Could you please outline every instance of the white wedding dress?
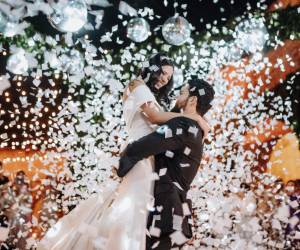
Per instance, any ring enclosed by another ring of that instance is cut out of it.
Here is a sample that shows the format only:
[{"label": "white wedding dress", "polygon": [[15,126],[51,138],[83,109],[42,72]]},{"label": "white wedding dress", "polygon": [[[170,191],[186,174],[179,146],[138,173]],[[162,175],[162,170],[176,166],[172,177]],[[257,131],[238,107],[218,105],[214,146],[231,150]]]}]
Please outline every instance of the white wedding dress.
[{"label": "white wedding dress", "polygon": [[[37,250],[92,250],[96,249],[115,250],[145,250],[146,238],[146,228],[148,212],[148,208],[151,207],[153,200],[152,194],[153,182],[153,157],[141,161],[131,170],[117,187],[104,190],[86,200],[81,202],[77,207],[68,214],[62,218],[52,227],[38,244]],[[157,104],[154,96],[146,85],[139,85],[130,93],[123,106],[123,115],[126,123],[126,127],[129,137],[129,142],[136,140],[152,132],[153,128],[142,113],[140,109],[141,105],[147,102],[152,102]]]}]

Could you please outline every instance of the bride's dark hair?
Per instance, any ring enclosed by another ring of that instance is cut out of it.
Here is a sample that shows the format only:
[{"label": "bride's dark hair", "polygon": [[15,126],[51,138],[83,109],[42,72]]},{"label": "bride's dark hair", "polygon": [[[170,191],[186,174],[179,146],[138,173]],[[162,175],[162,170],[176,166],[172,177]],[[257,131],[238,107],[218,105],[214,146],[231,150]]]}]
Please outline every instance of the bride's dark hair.
[{"label": "bride's dark hair", "polygon": [[144,67],[141,70],[139,74],[143,80],[144,80],[146,85],[150,88],[159,104],[164,105],[162,106],[169,105],[170,101],[169,96],[169,94],[173,87],[173,74],[172,76],[167,84],[159,89],[155,88],[155,84],[156,84],[162,72],[162,66],[167,66],[165,65],[172,66],[174,70],[174,64],[172,60],[164,53],[158,53],[150,57],[149,61],[145,63]]}]

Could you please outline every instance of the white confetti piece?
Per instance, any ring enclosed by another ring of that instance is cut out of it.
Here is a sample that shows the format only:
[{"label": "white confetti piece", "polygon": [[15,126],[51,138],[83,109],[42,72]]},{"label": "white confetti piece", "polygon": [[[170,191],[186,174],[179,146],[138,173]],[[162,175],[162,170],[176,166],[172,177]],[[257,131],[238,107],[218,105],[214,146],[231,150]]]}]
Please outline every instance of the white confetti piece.
[{"label": "white confetti piece", "polygon": [[166,151],[165,155],[170,158],[173,158],[174,157],[174,153],[170,151]]},{"label": "white confetti piece", "polygon": [[173,216],[173,229],[176,230],[180,231],[182,230],[182,226],[183,218],[182,216],[179,216],[175,214]]},{"label": "white confetti piece", "polygon": [[165,131],[165,136],[166,140],[167,138],[171,138],[173,136],[172,131],[171,129],[167,128]]},{"label": "white confetti piece", "polygon": [[[296,235],[292,238],[297,239],[299,240],[300,238],[300,231],[296,231],[295,234]],[[300,8],[298,9],[300,10]],[[300,13],[300,11],[298,12]]]},{"label": "white confetti piece", "polygon": [[292,216],[288,221],[292,228],[293,228],[297,225],[299,224],[300,220],[298,217],[299,216]]},{"label": "white confetti piece", "polygon": [[184,154],[186,155],[190,155],[191,151],[191,149],[187,147],[184,149]]},{"label": "white confetti piece", "polygon": [[160,241],[155,242],[152,246],[151,249],[155,249],[157,246],[158,248],[158,246],[160,243]]},{"label": "white confetti piece", "polygon": [[189,126],[188,132],[189,132],[195,135],[196,136],[197,136],[198,130],[199,129],[193,126],[191,126],[190,128]]},{"label": "white confetti piece", "polygon": [[182,206],[184,216],[192,215],[191,214],[191,212],[187,203],[183,203]]},{"label": "white confetti piece", "polygon": [[177,129],[176,130],[176,135],[181,135],[183,132],[184,131],[180,128],[179,128]]},{"label": "white confetti piece", "polygon": [[163,168],[159,170],[159,176],[164,176],[167,172],[167,168]]},{"label": "white confetti piece", "polygon": [[157,206],[156,208],[158,212],[161,212],[163,210],[163,206]]},{"label": "white confetti piece", "polygon": [[136,16],[137,16],[137,11],[135,9],[125,2],[124,1],[120,1],[119,6],[119,10],[123,15]]},{"label": "white confetti piece", "polygon": [[10,82],[5,75],[1,75],[0,78],[0,95],[2,95],[3,91],[4,91],[8,88],[9,88],[11,84],[10,83]]},{"label": "white confetti piece", "polygon": [[199,89],[199,91],[198,91],[200,96],[206,95],[205,94],[205,90],[203,89]]},{"label": "white confetti piece", "polygon": [[0,227],[0,241],[5,241],[7,239],[9,231],[9,228],[4,227]]},{"label": "white confetti piece", "polygon": [[150,227],[149,233],[151,233],[149,234],[155,237],[160,237],[161,231],[162,230],[156,227]]},{"label": "white confetti piece", "polygon": [[175,244],[180,245],[184,244],[188,239],[185,237],[181,231],[176,231],[170,235],[170,237],[173,245],[175,242]]},{"label": "white confetti piece", "polygon": [[152,65],[149,67],[149,71],[150,70],[155,72],[159,70],[158,66],[156,65]]},{"label": "white confetti piece", "polygon": [[177,182],[173,182],[173,184],[181,190],[183,190],[183,189]]},{"label": "white confetti piece", "polygon": [[299,207],[299,205],[298,200],[294,200],[290,202],[289,204],[293,209],[294,207],[294,209]]}]

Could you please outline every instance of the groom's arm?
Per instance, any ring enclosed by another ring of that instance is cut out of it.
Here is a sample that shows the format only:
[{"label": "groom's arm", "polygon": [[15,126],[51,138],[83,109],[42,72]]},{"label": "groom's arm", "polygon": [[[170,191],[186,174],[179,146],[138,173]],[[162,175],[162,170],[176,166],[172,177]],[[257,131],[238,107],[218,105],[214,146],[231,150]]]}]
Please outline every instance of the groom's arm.
[{"label": "groom's arm", "polygon": [[184,142],[186,138],[187,128],[181,120],[176,118],[169,121],[154,132],[128,145],[126,149],[124,150],[120,159],[119,166],[117,173],[119,177],[124,177],[135,165],[139,161],[152,155],[155,155],[169,151],[180,149],[184,146]]},{"label": "groom's arm", "polygon": [[178,107],[176,103],[175,106],[169,111],[172,112],[177,113],[181,113],[181,111],[179,107]]}]

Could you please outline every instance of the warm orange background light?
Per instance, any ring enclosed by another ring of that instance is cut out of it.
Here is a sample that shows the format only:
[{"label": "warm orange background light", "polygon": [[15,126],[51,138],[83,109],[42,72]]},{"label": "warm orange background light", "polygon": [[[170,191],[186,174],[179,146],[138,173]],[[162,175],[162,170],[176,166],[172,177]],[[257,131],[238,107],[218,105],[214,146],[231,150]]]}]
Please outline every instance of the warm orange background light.
[{"label": "warm orange background light", "polygon": [[[42,158],[46,156],[48,152],[44,153],[36,152],[37,151],[28,152],[21,150],[6,150],[2,149],[4,150],[0,150],[0,159],[3,163],[3,167],[6,175],[13,181],[15,176],[18,171],[23,170],[30,181],[29,185],[31,193],[33,199],[32,210],[31,216],[36,218],[39,222],[40,220],[41,212],[46,195],[46,191],[52,187],[47,186],[43,188],[41,192],[38,195],[36,187],[41,187],[43,184],[43,180],[48,178],[46,173],[48,172],[52,174],[54,179],[57,179],[58,175],[62,172],[64,163],[64,158],[56,159],[54,163],[44,164]],[[38,224],[32,227],[32,234],[34,234],[36,238],[41,238],[42,231]],[[3,161],[9,159],[7,158],[14,159],[20,158],[16,161]],[[60,217],[63,215],[62,212],[57,212],[57,216]],[[29,160],[25,159],[33,159],[32,165]],[[33,158],[36,154],[40,158]]]},{"label": "warm orange background light", "polygon": [[[286,40],[284,44],[269,52],[265,55],[268,59],[272,66],[268,68],[268,72],[264,69],[258,72],[247,69],[249,59],[244,57],[242,66],[236,67],[232,65],[225,66],[222,70],[223,78],[227,80],[229,83],[228,95],[226,99],[227,103],[231,101],[230,86],[237,86],[242,87],[241,98],[248,99],[248,92],[253,91],[247,87],[249,83],[253,89],[259,84],[260,85],[259,92],[261,94],[267,90],[272,90],[283,81],[285,81],[288,75],[300,70],[300,40]],[[271,140],[278,139],[276,146],[271,151],[269,162],[272,166],[268,171],[279,178],[286,182],[289,180],[300,179],[300,152],[296,136],[292,134],[292,129],[287,127],[287,126],[283,121],[271,119],[266,119],[263,124],[257,124],[257,126],[249,129],[245,134],[244,139],[244,144],[246,148],[251,150],[250,145],[255,145],[253,152],[257,148],[261,147],[262,143],[267,142]],[[298,1],[279,1],[284,2],[284,6],[291,5],[296,5],[300,3],[300,0]],[[274,65],[278,64],[278,59],[281,59],[281,63],[284,67],[284,71]],[[282,154],[278,153],[280,147]],[[244,80],[247,76],[248,81]]]},{"label": "warm orange background light", "polygon": [[300,0],[276,0],[275,2],[270,5],[269,10],[270,11],[275,11],[275,10],[288,8],[289,6],[293,7],[298,5],[300,4]]},{"label": "warm orange background light", "polygon": [[270,168],[268,168],[268,172],[280,178],[285,182],[292,180],[300,179],[300,152],[298,143],[298,139],[294,133],[288,133],[281,138],[274,147],[270,157],[269,164],[270,162]]},{"label": "warm orange background light", "polygon": [[[242,96],[246,99],[248,98],[248,94],[250,91],[247,86],[248,86],[248,82],[244,81],[246,77],[251,80],[249,81],[254,89],[261,81],[263,83],[259,90],[260,93],[262,93],[268,89],[271,90],[275,88],[282,81],[284,81],[289,74],[296,72],[300,69],[300,55],[299,51],[300,47],[300,40],[286,40],[283,45],[267,53],[265,56],[273,66],[269,68],[267,74],[265,68],[260,71],[261,72],[256,72],[254,69],[249,71],[247,70],[248,64],[249,59],[245,58],[243,60],[243,65],[239,67],[236,67],[232,65],[229,65],[223,68],[222,72],[223,78],[229,82],[231,86],[239,86],[243,87],[244,91]],[[278,59],[282,59],[282,64],[284,67],[284,71],[281,71],[279,67],[276,67],[273,65],[277,65]],[[242,80],[239,76],[243,76]],[[271,82],[267,83],[268,79]],[[288,54],[289,58],[286,58]]]},{"label": "warm orange background light", "polygon": [[[49,163],[47,164],[43,163],[41,158],[47,156],[47,151],[46,153],[36,152],[37,151],[28,152],[21,150],[16,150],[6,149],[8,150],[2,149],[4,150],[0,150],[0,161],[2,161],[4,170],[10,179],[13,179],[17,171],[23,170],[26,174],[29,179],[35,179],[35,176],[43,180],[46,176],[45,172],[49,172],[55,175],[62,171],[63,167],[63,159],[58,159],[53,163]],[[9,158],[12,159],[17,159],[19,156],[20,160],[12,161],[4,161]],[[29,162],[31,160],[25,160],[26,157],[34,159],[31,165]],[[39,156],[39,158],[34,158],[35,154]]]}]

